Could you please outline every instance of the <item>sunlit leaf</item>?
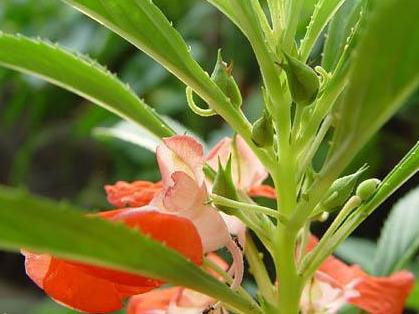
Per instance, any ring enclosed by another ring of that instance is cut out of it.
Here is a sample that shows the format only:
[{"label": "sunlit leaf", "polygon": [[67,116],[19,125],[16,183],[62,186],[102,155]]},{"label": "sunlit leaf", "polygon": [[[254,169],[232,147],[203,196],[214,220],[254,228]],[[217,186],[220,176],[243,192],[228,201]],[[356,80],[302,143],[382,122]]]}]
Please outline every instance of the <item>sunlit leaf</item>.
[{"label": "sunlit leaf", "polygon": [[79,10],[107,27],[149,55],[191,88],[220,114],[230,121],[233,127],[241,121],[231,118],[238,115],[237,109],[230,105],[228,99],[193,58],[189,47],[180,35],[156,5],[151,0],[126,0],[122,1],[114,0],[62,0]]},{"label": "sunlit leaf", "polygon": [[240,297],[225,285],[184,258],[179,254],[160,243],[152,240],[136,231],[125,227],[121,224],[116,224],[94,217],[86,217],[69,205],[46,200],[28,195],[10,188],[0,187],[0,248],[12,251],[18,251],[22,248],[37,252],[47,252],[59,257],[71,260],[75,260],[167,280],[171,283],[191,288],[223,301],[237,309],[258,313],[257,309],[246,300]]},{"label": "sunlit leaf", "polygon": [[[101,138],[113,138],[117,139],[139,146],[148,150],[155,153],[157,147],[161,142],[161,138],[151,133],[146,129],[142,127],[126,121],[121,121],[110,127],[98,127],[93,130],[93,134]],[[163,120],[178,134],[187,134],[197,139],[202,143],[204,141],[194,134],[185,127],[178,122],[166,116],[162,116]]]},{"label": "sunlit leaf", "polygon": [[21,36],[16,36],[0,33],[0,65],[22,72],[32,74],[79,95],[126,119],[141,125],[154,134],[160,137],[173,135],[174,133],[158,115],[132,92],[129,88],[108,71],[87,57],[71,53],[57,46],[44,41],[34,40]]}]

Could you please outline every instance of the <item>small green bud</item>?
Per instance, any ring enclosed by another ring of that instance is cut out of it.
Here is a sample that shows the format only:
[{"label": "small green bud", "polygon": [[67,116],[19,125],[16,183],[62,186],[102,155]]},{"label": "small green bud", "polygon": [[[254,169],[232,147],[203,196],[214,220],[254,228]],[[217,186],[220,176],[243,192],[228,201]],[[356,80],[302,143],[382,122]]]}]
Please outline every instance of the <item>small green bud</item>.
[{"label": "small green bud", "polygon": [[324,211],[331,212],[335,211],[341,208],[352,194],[355,186],[360,176],[364,173],[367,168],[365,165],[356,172],[350,175],[335,180],[331,186],[326,194],[326,198],[321,202],[321,206]]},{"label": "small green bud", "polygon": [[[228,198],[232,200],[238,200],[238,195],[233,181],[232,174],[232,162],[231,155],[224,169],[219,159],[218,162],[218,171],[215,177],[214,182],[212,189],[212,193],[216,194],[220,196]],[[219,209],[228,214],[233,214],[236,209],[223,206],[217,206]]]},{"label": "small green bud", "polygon": [[242,99],[240,91],[238,86],[232,75],[232,64],[228,65],[222,60],[221,50],[218,50],[217,62],[213,71],[211,78],[216,84],[230,100],[233,105],[238,108],[242,105]]},{"label": "small green bud", "polygon": [[274,131],[272,117],[266,110],[262,117],[255,122],[252,129],[252,141],[259,147],[265,147],[272,146],[274,141]]},{"label": "small green bud", "polygon": [[381,180],[374,178],[363,181],[359,184],[356,190],[356,195],[361,198],[362,201],[368,201],[375,193],[378,187],[381,182]]},{"label": "small green bud", "polygon": [[315,72],[312,68],[308,66],[304,63],[295,58],[290,56],[284,52],[285,61],[282,65],[286,73],[288,79],[288,83],[290,91],[293,101],[299,105],[305,106],[311,104],[317,96],[319,89],[319,79]]}]

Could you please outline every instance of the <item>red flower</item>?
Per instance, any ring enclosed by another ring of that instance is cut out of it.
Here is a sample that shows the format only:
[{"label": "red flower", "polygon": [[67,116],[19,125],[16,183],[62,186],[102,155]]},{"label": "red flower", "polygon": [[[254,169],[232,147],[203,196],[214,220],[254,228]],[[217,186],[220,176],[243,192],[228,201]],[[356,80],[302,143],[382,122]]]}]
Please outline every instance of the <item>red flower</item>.
[{"label": "red flower", "polygon": [[[161,285],[162,281],[110,269],[59,259],[48,255],[23,252],[26,258],[25,265],[28,276],[53,299],[67,306],[81,311],[95,313],[105,313],[114,311],[123,307],[123,299],[129,296],[149,291]],[[198,265],[202,263],[203,251],[201,240],[196,229],[190,220],[177,216],[156,211],[150,206],[149,210],[127,209],[106,212],[99,214],[104,219],[124,222],[128,226],[138,230],[156,240],[176,250]]]}]

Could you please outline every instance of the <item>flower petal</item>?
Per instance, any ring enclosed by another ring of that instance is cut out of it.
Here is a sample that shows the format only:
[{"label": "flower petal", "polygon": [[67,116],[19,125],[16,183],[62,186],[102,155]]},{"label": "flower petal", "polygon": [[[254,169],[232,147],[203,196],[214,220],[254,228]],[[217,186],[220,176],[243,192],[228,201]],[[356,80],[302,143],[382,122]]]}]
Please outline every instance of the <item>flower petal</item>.
[{"label": "flower petal", "polygon": [[[52,298],[69,307],[82,311],[94,313],[105,313],[117,310],[123,306],[122,302],[124,297],[146,292],[161,285],[161,281],[116,270],[71,261],[67,261],[44,254],[35,254],[28,252],[23,252],[26,258],[25,265],[28,276]],[[170,214],[166,214],[156,211],[154,207],[147,206],[140,209],[126,209],[110,211],[98,214],[105,219],[122,221],[131,228],[135,228],[181,253],[196,264],[202,264],[203,252],[201,240],[196,229],[190,220]]]},{"label": "flower petal", "polygon": [[[402,313],[405,302],[414,285],[414,277],[409,271],[402,271],[386,277],[375,277],[367,274],[357,265],[350,266],[330,255],[320,267],[319,270],[331,277],[340,285],[347,285],[356,282],[354,289],[359,292],[359,296],[348,299],[348,303],[355,305],[372,314],[398,314]],[[308,249],[310,250],[317,244],[317,239],[312,235],[309,242]]]},{"label": "flower petal", "polygon": [[231,138],[225,137],[219,141],[210,151],[207,156],[207,162],[213,169],[217,170],[218,168],[218,160],[220,160],[223,165],[227,163],[229,157],[232,151],[231,147],[232,143],[232,142]]},{"label": "flower petal", "polygon": [[39,255],[25,252],[26,259],[25,264],[28,276],[36,282],[41,287],[42,287],[49,296],[58,302],[77,310],[92,313],[106,313],[118,310],[123,308],[122,297],[115,284],[103,279],[97,278],[82,271],[78,267],[46,255]]},{"label": "flower petal", "polygon": [[176,212],[178,214],[190,212],[191,213],[184,215],[191,219],[195,216],[198,216],[203,208],[207,198],[207,191],[205,186],[203,183],[200,187],[196,181],[184,172],[179,172],[177,171],[172,174],[173,185],[169,187],[164,191],[164,195],[162,200],[164,208],[170,211]]},{"label": "flower petal", "polygon": [[202,184],[205,177],[203,172],[203,168],[205,160],[202,145],[190,136],[182,135],[177,135],[163,140],[163,144],[159,145],[157,149],[157,158],[164,186],[170,186],[172,183],[172,174],[177,171],[181,171],[187,174],[200,184]]},{"label": "flower petal", "polygon": [[167,309],[171,302],[175,302],[178,296],[179,296],[183,289],[179,287],[174,287],[172,288],[154,290],[144,294],[138,295],[131,297],[128,305],[127,314],[149,314],[160,313],[165,314]]},{"label": "flower petal", "polygon": [[158,204],[161,200],[162,204],[160,210],[172,213],[190,220],[195,226],[202,240],[204,252],[211,252],[226,246],[230,238],[226,225],[219,212],[211,206],[205,204],[207,196],[206,188],[204,182],[200,187],[194,179],[184,172],[176,171],[172,176],[173,185],[166,188],[163,195],[157,198],[156,203],[153,200],[152,204]]},{"label": "flower petal", "polygon": [[105,188],[107,194],[107,198],[110,203],[115,206],[119,208],[126,207],[139,207],[150,204],[149,203],[161,189],[163,184],[160,182],[155,183],[146,181],[135,181],[130,183],[123,181],[119,181],[113,185],[106,185]]},{"label": "flower petal", "polygon": [[[173,287],[170,288],[154,290],[150,292],[132,297],[129,302],[127,314],[168,314],[179,313],[183,314],[190,313],[194,313],[201,314],[207,307],[216,302],[214,299],[198,292],[180,287]],[[224,270],[228,270],[228,265],[224,260],[214,253],[209,253],[207,258]],[[220,280],[224,278],[211,269],[206,269],[210,274]]]},{"label": "flower petal", "polygon": [[247,194],[248,192],[249,196],[256,197],[263,197],[271,199],[276,199],[277,195],[276,194],[275,188],[272,187],[268,185],[258,185],[256,186],[252,186],[249,188]]},{"label": "flower petal", "polygon": [[[203,254],[201,239],[196,229],[190,220],[174,215],[162,213],[150,206],[146,206],[138,209],[128,209],[112,211],[107,214],[101,213],[101,216],[107,215],[105,218],[117,221],[123,221],[127,226],[137,229],[141,232],[177,251],[196,264],[202,264]],[[157,287],[161,285],[161,281],[138,275],[134,275],[129,273],[91,265],[75,262],[68,262],[79,267],[84,271],[99,278],[106,279],[119,284],[148,289]]]},{"label": "flower petal", "polygon": [[260,185],[269,175],[257,157],[243,139],[242,137],[236,136],[235,140],[228,138],[223,139],[210,151],[207,157],[207,161],[210,166],[216,170],[218,169],[218,158],[224,166],[227,163],[229,156],[232,155],[233,180],[240,190],[247,192],[250,187]]},{"label": "flower petal", "polygon": [[402,271],[387,277],[375,277],[366,275],[361,279],[360,283],[356,286],[356,290],[360,292],[360,296],[349,300],[349,303],[355,305],[371,314],[399,314],[403,312],[405,302],[414,285],[415,280],[413,275],[407,271]]}]

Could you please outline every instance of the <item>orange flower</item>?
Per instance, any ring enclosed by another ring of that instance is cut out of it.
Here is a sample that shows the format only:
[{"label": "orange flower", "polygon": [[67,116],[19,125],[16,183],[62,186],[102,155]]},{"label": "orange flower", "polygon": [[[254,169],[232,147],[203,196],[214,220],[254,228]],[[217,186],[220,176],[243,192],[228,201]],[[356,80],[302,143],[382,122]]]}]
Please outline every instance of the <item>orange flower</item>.
[{"label": "orange flower", "polygon": [[[350,290],[356,293],[346,293],[347,297],[344,303],[348,303],[356,306],[372,314],[402,314],[405,302],[414,285],[415,280],[414,275],[407,271],[401,271],[385,277],[377,277],[369,275],[362,270],[358,265],[349,266],[331,255],[324,262],[317,271],[316,280],[326,283],[332,288],[344,290]],[[312,250],[318,241],[314,236],[311,236],[308,250]],[[343,290],[341,295],[345,294]]]},{"label": "orange flower", "polygon": [[160,182],[155,183],[147,181],[136,181],[129,183],[123,181],[119,181],[113,185],[106,185],[105,189],[109,203],[119,208],[128,207],[140,207],[146,205],[148,205],[151,201],[162,188],[162,183]]},{"label": "orange flower", "polygon": [[[49,255],[23,252],[26,258],[25,265],[28,276],[53,299],[67,306],[81,311],[93,313],[105,313],[114,311],[123,307],[123,301],[126,297],[149,291],[161,285],[161,281],[137,275],[133,275],[128,273],[56,258]],[[173,215],[159,212],[148,206],[147,210],[129,209],[110,211],[99,214],[104,219],[115,221],[121,221],[131,228],[136,229],[156,240],[176,250],[195,263],[202,264],[203,252],[201,240],[196,229],[190,220]]]}]

